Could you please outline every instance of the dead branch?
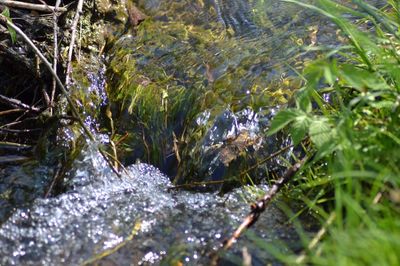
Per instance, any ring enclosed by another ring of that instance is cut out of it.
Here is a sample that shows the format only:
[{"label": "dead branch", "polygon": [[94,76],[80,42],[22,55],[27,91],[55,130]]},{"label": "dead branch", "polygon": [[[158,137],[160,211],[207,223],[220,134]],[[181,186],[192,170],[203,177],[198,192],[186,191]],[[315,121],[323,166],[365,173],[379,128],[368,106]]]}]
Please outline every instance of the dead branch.
[{"label": "dead branch", "polygon": [[0,95],[0,102],[2,102],[14,108],[17,108],[31,111],[32,112],[39,113],[40,111],[40,109],[39,108],[27,105],[16,99],[10,98],[3,95]]},{"label": "dead branch", "polygon": [[16,108],[17,109],[13,109],[2,111],[0,111],[0,116],[4,115],[8,115],[8,114],[21,112],[25,111],[24,109]]},{"label": "dead branch", "polygon": [[15,134],[29,133],[34,132],[41,131],[44,129],[40,128],[26,129],[20,129],[22,130],[16,129],[0,128],[0,133],[17,133]]},{"label": "dead branch", "polygon": [[[54,12],[53,15],[53,36],[54,40],[53,45],[53,69],[55,73],[57,73],[58,53],[58,34],[59,30],[58,23],[58,16],[56,12]],[[53,76],[52,88],[51,92],[50,101],[51,106],[54,106],[54,102],[56,89],[57,84],[55,79]],[[58,8],[61,2],[61,0],[57,0],[56,3],[55,7]],[[51,109],[51,115],[52,113],[52,107]]]},{"label": "dead branch", "polygon": [[286,146],[282,148],[274,153],[258,162],[252,166],[251,166],[240,173],[241,176],[255,169],[262,164],[278,156],[287,150],[295,146],[292,144],[287,146]]},{"label": "dead branch", "polygon": [[184,188],[185,189],[198,187],[205,186],[209,185],[209,186],[213,185],[217,185],[226,183],[234,180],[217,180],[213,181],[197,182],[188,183],[188,184],[175,185],[167,188],[169,190],[176,190]]},{"label": "dead branch", "polygon": [[0,4],[8,7],[24,9],[33,10],[41,12],[51,13],[54,12],[66,12],[68,8],[62,7],[55,8],[57,7],[41,4],[35,4],[27,3],[19,1],[5,0],[0,0]]},{"label": "dead branch", "polygon": [[251,204],[251,211],[242,223],[228,240],[224,244],[224,249],[226,250],[230,248],[233,244],[240,236],[245,229],[249,227],[256,222],[260,215],[266,208],[273,198],[286,183],[295,175],[306,161],[308,157],[304,157],[301,161],[295,164],[291,167],[285,172],[284,176],[277,180],[277,181],[266,194],[255,203]]},{"label": "dead branch", "polygon": [[23,149],[29,149],[33,147],[30,145],[17,143],[11,142],[6,142],[0,141],[0,148],[9,149],[18,149],[16,150]]},{"label": "dead branch", "polygon": [[72,56],[74,48],[76,36],[76,31],[77,25],[79,21],[83,6],[83,0],[79,0],[77,7],[76,12],[73,23],[71,27],[72,32],[71,35],[71,39],[69,48],[68,52],[66,80],[65,83],[67,87],[69,86],[70,82],[70,76],[72,73],[72,66],[71,62],[72,60]]},{"label": "dead branch", "polygon": [[[308,159],[306,155],[302,160],[296,163],[288,169],[282,177],[276,181],[276,182],[267,193],[256,202],[251,205],[251,210],[250,212],[239,226],[234,232],[229,239],[225,240],[222,247],[223,250],[227,250],[234,244],[244,231],[255,223],[258,219],[261,213],[265,211],[266,208],[271,201],[285,184],[295,176],[295,175]],[[218,258],[218,253],[214,253],[211,259],[212,265],[216,265]]]}]

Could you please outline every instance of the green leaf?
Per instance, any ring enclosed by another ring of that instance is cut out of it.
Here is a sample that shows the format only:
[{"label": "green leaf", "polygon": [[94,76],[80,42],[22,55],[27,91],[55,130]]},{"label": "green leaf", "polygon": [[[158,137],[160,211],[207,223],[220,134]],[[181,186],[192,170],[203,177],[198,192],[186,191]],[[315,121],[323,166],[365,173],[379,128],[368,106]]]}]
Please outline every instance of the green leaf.
[{"label": "green leaf", "polygon": [[[16,43],[16,33],[14,29],[7,25],[8,30],[10,34],[11,40],[13,44]],[[10,17],[10,13],[8,8],[6,7],[1,14],[2,15],[6,17],[9,22],[13,22],[12,21]]]},{"label": "green leaf", "polygon": [[389,87],[383,78],[379,76],[376,72],[372,72],[355,66],[354,65],[344,64],[341,68],[341,75],[345,82],[357,90],[362,91],[368,88],[374,90],[389,89]]},{"label": "green leaf", "polygon": [[294,145],[295,145],[299,144],[306,134],[308,130],[310,124],[310,120],[306,115],[297,116],[291,127],[290,132]]},{"label": "green leaf", "polygon": [[310,93],[310,87],[306,87],[305,89],[299,90],[296,96],[296,103],[298,108],[306,113],[310,113],[312,111],[312,107]]},{"label": "green leaf", "polygon": [[267,135],[270,136],[282,129],[290,123],[294,121],[298,116],[304,115],[303,111],[293,109],[289,109],[287,110],[283,110],[278,113],[273,119],[272,121],[268,132]]},{"label": "green leaf", "polygon": [[333,140],[335,131],[332,129],[327,119],[320,119],[316,120],[313,120],[310,125],[309,129],[309,133],[311,140],[316,146],[318,148],[319,148],[323,147],[326,143],[334,141]]}]

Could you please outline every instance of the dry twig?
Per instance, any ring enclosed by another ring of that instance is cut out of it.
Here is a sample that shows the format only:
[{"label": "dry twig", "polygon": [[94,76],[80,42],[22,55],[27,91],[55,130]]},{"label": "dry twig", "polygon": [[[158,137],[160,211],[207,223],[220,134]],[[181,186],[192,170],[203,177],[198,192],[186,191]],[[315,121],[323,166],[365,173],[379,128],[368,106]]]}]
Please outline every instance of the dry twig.
[{"label": "dry twig", "polygon": [[16,99],[11,98],[1,95],[0,96],[0,102],[2,102],[14,108],[22,109],[37,113],[41,112],[39,108],[27,105]]},{"label": "dry twig", "polygon": [[[56,74],[57,72],[58,52],[58,34],[59,30],[58,25],[58,16],[56,12],[54,12],[53,15],[53,35],[54,39],[53,46],[53,69]],[[51,114],[54,112],[52,112],[52,108],[54,105],[54,101],[56,89],[57,84],[55,78],[53,77],[52,89],[50,98]],[[56,3],[55,7],[58,8],[61,2],[61,0],[57,0]]]},{"label": "dry twig", "polygon": [[67,87],[69,86],[70,82],[70,76],[72,73],[72,64],[71,64],[74,47],[75,43],[76,35],[76,31],[77,25],[79,21],[83,6],[83,0],[79,0],[77,7],[76,12],[71,29],[72,30],[71,35],[71,39],[69,48],[68,52],[67,67],[66,79],[65,83]]},{"label": "dry twig", "polygon": [[62,7],[56,7],[47,5],[35,4],[28,3],[19,1],[3,0],[0,0],[0,5],[8,6],[8,7],[24,9],[33,10],[37,11],[50,13],[53,12],[66,12],[68,8]]},{"label": "dry twig", "polygon": [[[267,193],[256,202],[251,205],[251,210],[250,212],[239,226],[234,232],[228,240],[224,241],[222,248],[223,250],[227,250],[234,244],[244,231],[255,223],[258,219],[261,213],[265,211],[266,208],[271,201],[274,197],[280,190],[299,170],[305,163],[309,159],[306,155],[302,160],[296,163],[286,171],[284,175],[279,179],[276,182]],[[211,259],[212,265],[216,265],[218,260],[218,253],[214,253]]]}]

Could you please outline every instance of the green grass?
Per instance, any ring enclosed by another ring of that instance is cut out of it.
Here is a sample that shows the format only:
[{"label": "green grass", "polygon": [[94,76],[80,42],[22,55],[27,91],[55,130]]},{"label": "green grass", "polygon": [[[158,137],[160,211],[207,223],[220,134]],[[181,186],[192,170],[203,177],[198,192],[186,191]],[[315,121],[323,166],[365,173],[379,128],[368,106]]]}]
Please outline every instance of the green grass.
[{"label": "green grass", "polygon": [[[296,107],[279,112],[271,124],[269,135],[282,130],[287,130],[296,144],[308,136],[312,143],[307,150],[316,154],[312,162],[306,166],[293,184],[299,187],[303,195],[302,199],[307,205],[306,211],[314,213],[321,222],[321,228],[326,226],[326,232],[314,239],[315,245],[310,245],[312,237],[303,237],[305,256],[299,261],[300,254],[283,255],[267,245],[263,246],[271,252],[276,254],[277,258],[289,264],[300,263],[322,265],[400,265],[400,84],[400,64],[399,5],[397,1],[389,1],[385,7],[379,10],[362,1],[354,0],[352,8],[327,0],[316,1],[313,5],[294,0],[285,0],[289,2],[312,9],[330,18],[340,29],[341,37],[346,39],[346,43],[326,55],[311,62],[304,70],[302,74],[307,81],[306,85],[296,93]],[[329,223],[325,222],[333,214],[335,219]],[[351,14],[353,18],[349,19],[344,14]]]}]

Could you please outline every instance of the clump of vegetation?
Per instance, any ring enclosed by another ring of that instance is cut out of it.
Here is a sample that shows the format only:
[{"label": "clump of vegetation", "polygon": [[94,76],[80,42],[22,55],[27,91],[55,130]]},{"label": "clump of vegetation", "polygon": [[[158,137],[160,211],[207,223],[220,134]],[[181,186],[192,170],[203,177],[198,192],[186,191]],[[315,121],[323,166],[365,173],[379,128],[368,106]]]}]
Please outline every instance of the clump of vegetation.
[{"label": "clump of vegetation", "polygon": [[302,192],[292,193],[293,199],[301,198],[307,206],[307,210],[321,221],[323,228],[312,240],[302,233],[305,248],[302,254],[284,255],[271,247],[266,248],[271,252],[275,252],[277,257],[289,264],[298,263],[328,265],[351,265],[355,264],[372,265],[398,265],[400,258],[400,152],[400,63],[400,9],[397,1],[390,1],[380,9],[375,8],[362,1],[352,1],[357,8],[351,8],[329,0],[319,0],[314,6],[293,0],[286,0],[321,13],[330,18],[339,28],[346,43],[329,52],[323,57],[308,63],[302,74],[307,83],[296,95],[296,107],[281,111],[273,120],[269,134],[288,129],[294,143],[298,143],[305,137],[309,137],[312,143],[307,152],[315,155],[312,161],[303,168],[296,181]]},{"label": "clump of vegetation", "polygon": [[[118,148],[119,159],[128,164],[137,159],[154,164],[172,176],[177,176],[175,182],[180,183],[205,180],[200,163],[209,164],[210,161],[200,162],[203,151],[204,137],[215,121],[225,112],[236,113],[249,108],[261,115],[268,115],[277,106],[285,105],[295,89],[300,86],[301,80],[297,78],[255,74],[265,64],[278,67],[279,62],[276,54],[265,52],[258,57],[254,50],[261,49],[265,42],[255,43],[256,47],[249,45],[242,38],[232,38],[230,31],[218,30],[218,22],[211,23],[205,27],[188,23],[183,18],[169,21],[148,19],[140,24],[133,36],[125,35],[114,43],[111,48],[107,73],[107,91],[110,102],[109,113],[111,119],[108,128],[113,128],[115,142],[119,143]],[[292,48],[294,42],[290,40],[281,44]],[[248,165],[235,169],[235,173],[242,172]],[[242,153],[246,160],[240,160],[250,162],[249,157]],[[198,124],[199,119],[204,121]]]}]

